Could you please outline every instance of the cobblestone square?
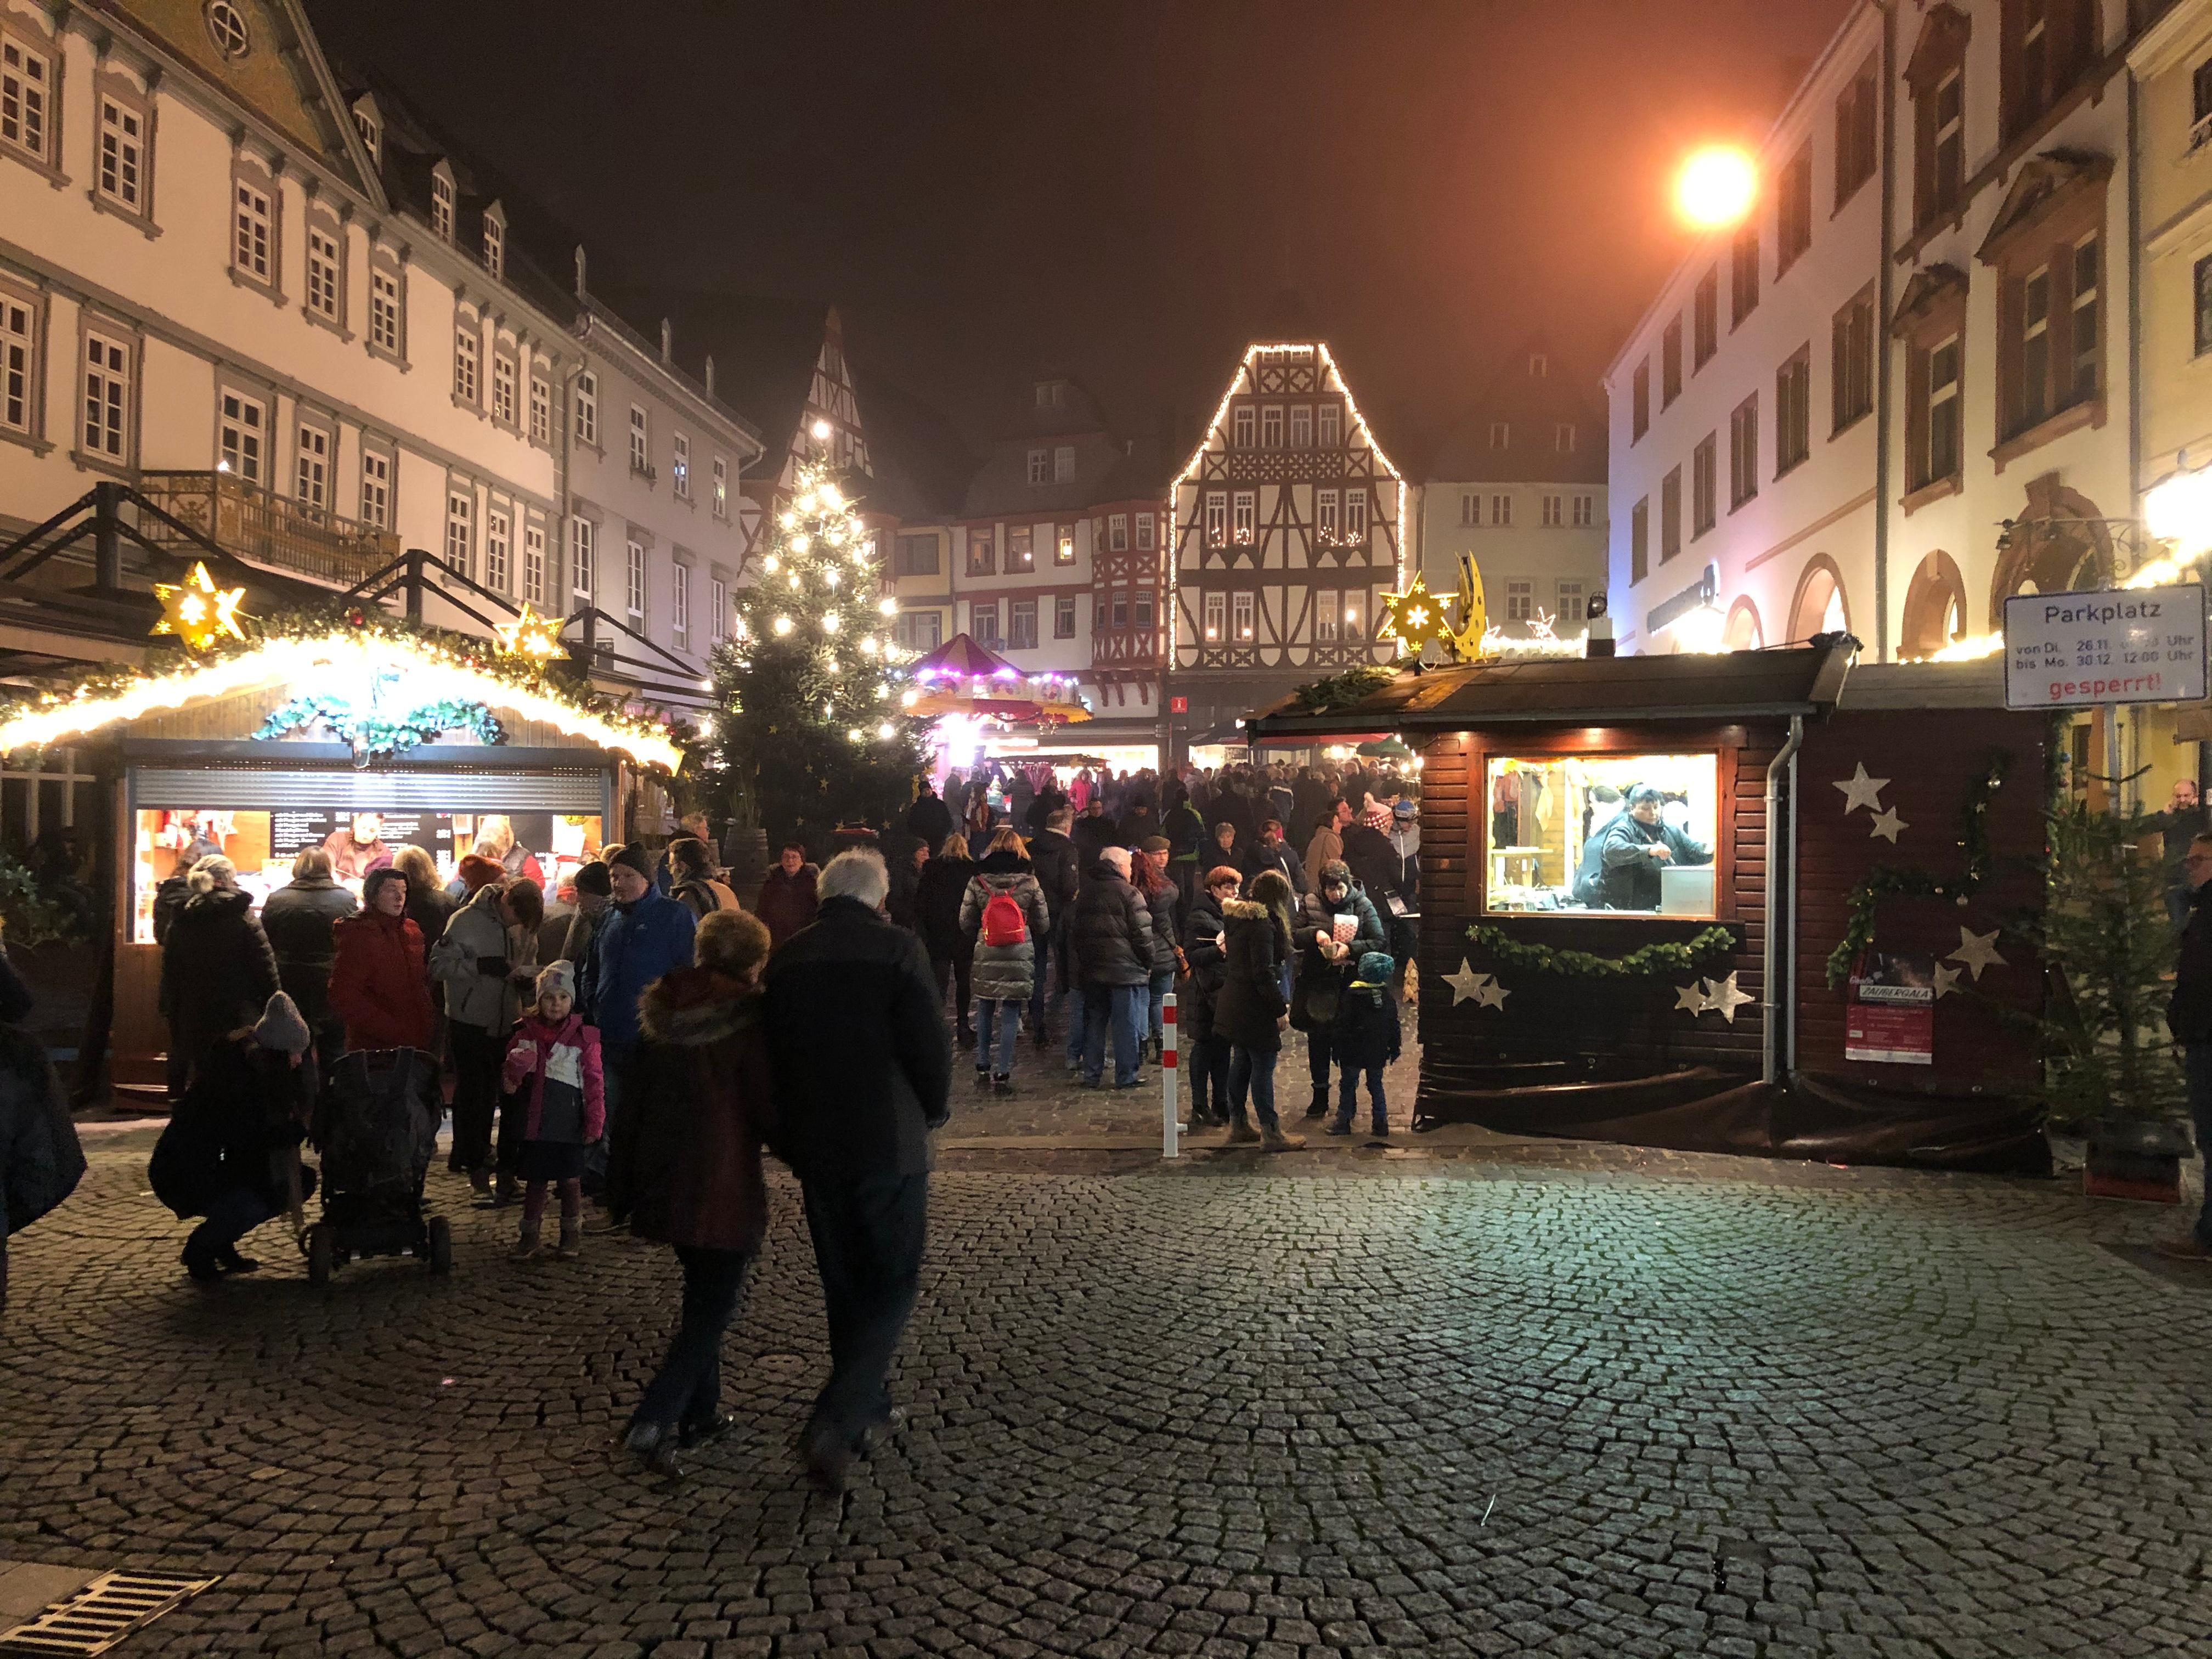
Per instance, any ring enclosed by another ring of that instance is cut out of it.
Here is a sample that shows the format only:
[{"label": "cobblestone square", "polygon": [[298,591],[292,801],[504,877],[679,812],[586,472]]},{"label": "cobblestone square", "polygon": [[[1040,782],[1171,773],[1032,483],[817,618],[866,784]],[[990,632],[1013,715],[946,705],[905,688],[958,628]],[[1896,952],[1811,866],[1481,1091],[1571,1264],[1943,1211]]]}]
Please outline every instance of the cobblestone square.
[{"label": "cobblestone square", "polygon": [[[446,1281],[402,1261],[357,1265],[315,1293],[278,1226],[253,1236],[264,1273],[201,1291],[174,1265],[182,1231],[144,1192],[145,1133],[97,1136],[78,1197],[16,1241],[13,1313],[0,1349],[0,1559],[222,1575],[216,1589],[130,1641],[125,1654],[987,1655],[1302,1655],[1389,1648],[1425,1654],[1836,1656],[2200,1655],[2212,1649],[2212,1506],[2202,1426],[2212,1388],[2211,1282],[2143,1270],[2140,1246],[2170,1215],[2088,1206],[2057,1185],[1679,1158],[1644,1169],[1619,1150],[1341,1161],[1194,1159],[1188,1170],[1101,1174],[1045,1146],[1009,1168],[954,1151],[937,1181],[925,1295],[893,1382],[913,1418],[840,1501],[808,1495],[789,1449],[826,1356],[795,1188],[778,1182],[770,1241],[731,1344],[726,1402],[744,1424],[674,1486],[641,1480],[611,1443],[670,1328],[676,1285],[665,1251],[597,1237],[580,1264],[506,1262],[509,1216],[455,1208],[458,1268]],[[464,1185],[439,1170],[435,1195],[459,1206]]]}]

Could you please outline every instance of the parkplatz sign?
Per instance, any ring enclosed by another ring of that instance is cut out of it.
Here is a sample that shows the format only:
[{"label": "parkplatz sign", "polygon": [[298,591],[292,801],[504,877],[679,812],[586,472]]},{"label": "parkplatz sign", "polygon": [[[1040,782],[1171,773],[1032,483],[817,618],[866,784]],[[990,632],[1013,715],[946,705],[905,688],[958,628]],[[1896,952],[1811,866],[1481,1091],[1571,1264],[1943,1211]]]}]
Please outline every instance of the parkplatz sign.
[{"label": "parkplatz sign", "polygon": [[2199,702],[2207,696],[2204,589],[2193,584],[2167,587],[2031,594],[2008,599],[2004,611],[2006,707],[2015,709],[2046,709],[2132,703]]}]

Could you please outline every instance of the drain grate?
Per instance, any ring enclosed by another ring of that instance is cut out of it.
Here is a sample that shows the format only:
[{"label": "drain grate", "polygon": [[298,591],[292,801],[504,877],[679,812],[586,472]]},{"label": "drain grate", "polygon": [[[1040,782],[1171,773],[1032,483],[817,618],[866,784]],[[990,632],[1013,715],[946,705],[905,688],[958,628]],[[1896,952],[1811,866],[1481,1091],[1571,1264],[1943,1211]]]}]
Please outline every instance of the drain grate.
[{"label": "drain grate", "polygon": [[43,1656],[52,1659],[87,1659],[106,1652],[126,1638],[214,1584],[217,1580],[154,1572],[111,1572],[94,1578],[77,1594],[53,1606],[33,1620],[0,1633],[0,1656]]}]

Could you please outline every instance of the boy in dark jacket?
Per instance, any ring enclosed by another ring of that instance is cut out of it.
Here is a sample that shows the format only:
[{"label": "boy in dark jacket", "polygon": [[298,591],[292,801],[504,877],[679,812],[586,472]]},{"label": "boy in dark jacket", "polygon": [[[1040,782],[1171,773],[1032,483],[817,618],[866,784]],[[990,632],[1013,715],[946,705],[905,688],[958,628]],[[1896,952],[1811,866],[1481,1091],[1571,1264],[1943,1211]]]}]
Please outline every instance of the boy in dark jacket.
[{"label": "boy in dark jacket", "polygon": [[1337,1115],[1325,1132],[1333,1136],[1349,1135],[1354,1114],[1358,1082],[1364,1072],[1370,1100],[1372,1135],[1382,1138],[1389,1133],[1383,1076],[1385,1067],[1401,1056],[1401,1035],[1395,1000],[1392,994],[1393,957],[1371,950],[1361,956],[1352,978],[1340,998],[1333,1037],[1340,1074]]}]

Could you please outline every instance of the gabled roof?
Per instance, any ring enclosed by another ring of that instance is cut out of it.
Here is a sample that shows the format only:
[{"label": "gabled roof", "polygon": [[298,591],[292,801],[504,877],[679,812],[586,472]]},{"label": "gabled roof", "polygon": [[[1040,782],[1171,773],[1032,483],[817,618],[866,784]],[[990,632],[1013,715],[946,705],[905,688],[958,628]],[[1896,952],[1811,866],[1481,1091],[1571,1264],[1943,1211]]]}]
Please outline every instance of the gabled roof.
[{"label": "gabled roof", "polygon": [[825,339],[830,331],[833,307],[824,301],[764,296],[710,289],[659,291],[640,284],[595,281],[592,291],[652,337],[657,337],[659,318],[671,319],[678,350],[688,357],[713,356],[718,398],[738,409],[760,433],[768,452],[765,465],[778,471],[796,433]]},{"label": "gabled roof", "polygon": [[[1467,416],[1440,443],[1426,470],[1427,478],[1437,482],[1605,483],[1608,477],[1605,415],[1584,395],[1585,378],[1538,335],[1530,337],[1504,356]],[[1564,423],[1574,428],[1574,449],[1562,453],[1557,444],[1557,428]],[[1504,446],[1493,443],[1493,427],[1504,426]]]},{"label": "gabled roof", "polygon": [[[1166,470],[1155,444],[1119,437],[1110,429],[1096,400],[1086,389],[1066,375],[1046,371],[1026,378],[1012,417],[969,481],[961,511],[965,518],[1078,512],[1103,503],[1132,500],[1164,500],[1167,491]],[[1056,470],[1056,452],[1063,447],[1074,450],[1074,477],[1038,484],[1029,482],[1029,458],[1033,450],[1048,452],[1047,465]],[[1042,383],[1062,387],[1058,405],[1038,407],[1035,388]]]},{"label": "gabled roof", "polygon": [[1320,362],[1324,386],[1331,386],[1344,397],[1351,425],[1344,436],[1346,447],[1352,447],[1354,435],[1373,455],[1385,475],[1402,482],[1403,475],[1389,459],[1358,406],[1325,340],[1274,338],[1251,342],[1244,350],[1199,442],[1170,483],[1170,488],[1194,477],[1206,454],[1218,441],[1226,449],[1228,440],[1223,430],[1231,403],[1242,388],[1249,388],[1254,359],[1266,352],[1314,352]]},{"label": "gabled roof", "polygon": [[853,371],[865,394],[864,412],[874,479],[860,490],[862,512],[890,514],[904,522],[916,523],[956,517],[978,461],[943,411],[909,395],[882,378],[856,367]]}]

